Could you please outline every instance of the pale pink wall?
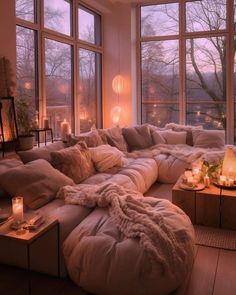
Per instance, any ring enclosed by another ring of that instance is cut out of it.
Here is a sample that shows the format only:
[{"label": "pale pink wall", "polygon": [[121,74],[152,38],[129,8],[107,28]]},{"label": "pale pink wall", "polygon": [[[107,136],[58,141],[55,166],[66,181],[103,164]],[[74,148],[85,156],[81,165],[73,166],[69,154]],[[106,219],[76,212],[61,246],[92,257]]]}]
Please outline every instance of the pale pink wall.
[{"label": "pale pink wall", "polygon": [[11,64],[12,71],[15,77],[16,57],[16,40],[15,29],[16,31],[15,24],[15,0],[0,0],[0,57],[6,56],[5,57],[10,60]]},{"label": "pale pink wall", "polygon": [[[116,3],[112,6],[111,13],[104,13],[104,45],[103,82],[103,112],[104,118],[103,122],[105,128],[113,126],[110,114],[113,107],[119,104],[122,109],[122,119],[120,125],[125,125],[130,126],[132,121],[132,102],[131,79],[131,4]],[[123,93],[118,97],[112,88],[112,79],[119,74],[125,78],[125,85]]]}]

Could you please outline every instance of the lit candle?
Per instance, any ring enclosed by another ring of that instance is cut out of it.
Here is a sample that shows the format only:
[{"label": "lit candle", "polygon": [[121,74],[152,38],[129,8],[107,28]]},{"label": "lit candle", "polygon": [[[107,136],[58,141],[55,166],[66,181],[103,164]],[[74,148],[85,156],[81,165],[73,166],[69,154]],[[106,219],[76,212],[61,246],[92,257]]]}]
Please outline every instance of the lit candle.
[{"label": "lit candle", "polygon": [[194,178],[191,176],[187,178],[187,185],[191,187],[193,187],[194,183]]},{"label": "lit candle", "polygon": [[204,176],[204,185],[207,187],[211,186],[210,185],[210,179],[208,175]]},{"label": "lit candle", "polygon": [[222,175],[220,175],[220,185],[226,185],[226,176]]},{"label": "lit candle", "polygon": [[184,175],[186,178],[191,177],[192,177],[192,171],[190,170],[185,170]]},{"label": "lit candle", "polygon": [[19,224],[22,223],[24,218],[23,217],[23,197],[18,197],[20,196],[12,198],[12,212],[13,214],[14,222]]},{"label": "lit candle", "polygon": [[61,126],[61,139],[62,141],[66,141],[66,136],[70,133],[70,129],[69,124],[66,120],[65,118],[63,122],[62,121],[60,128]]},{"label": "lit candle", "polygon": [[229,186],[233,186],[234,184],[234,179],[230,178],[229,179]]}]

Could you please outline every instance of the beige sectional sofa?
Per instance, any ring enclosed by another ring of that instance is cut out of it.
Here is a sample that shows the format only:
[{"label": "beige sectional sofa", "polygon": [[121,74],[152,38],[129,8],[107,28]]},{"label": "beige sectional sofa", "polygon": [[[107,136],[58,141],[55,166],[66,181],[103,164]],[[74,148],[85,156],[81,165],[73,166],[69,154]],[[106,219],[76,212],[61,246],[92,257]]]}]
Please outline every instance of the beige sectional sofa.
[{"label": "beige sectional sofa", "polygon": [[[173,250],[182,263],[178,263],[178,268],[173,272],[164,272],[160,263],[155,268],[148,262],[148,256],[138,242],[138,238],[129,238],[118,231],[116,225],[110,220],[107,208],[97,208],[93,209],[72,204],[66,204],[63,200],[56,198],[57,193],[61,187],[66,186],[84,185],[97,186],[112,183],[129,190],[145,193],[154,182],[174,183],[185,169],[190,166],[191,162],[209,152],[209,147],[201,146],[201,142],[205,145],[204,132],[209,136],[208,130],[201,132],[202,128],[169,124],[163,130],[146,124],[130,128],[115,127],[110,129],[94,130],[88,133],[77,136],[70,135],[66,143],[58,141],[45,147],[17,153],[21,160],[4,160],[0,162],[0,195],[2,200],[19,194],[24,196],[28,210],[38,210],[46,216],[52,216],[58,218],[60,225],[60,244],[64,251],[64,256],[61,252],[61,275],[65,276],[69,272],[71,278],[78,284],[91,292],[99,294],[146,294],[167,294],[177,288],[183,281],[190,269],[193,259],[194,237],[193,228],[189,219],[182,211],[166,200],[150,200],[152,209],[162,217],[168,228],[167,232],[173,233],[172,237],[176,244]],[[224,150],[224,133],[220,131],[212,134],[210,150],[221,155]],[[187,143],[196,145],[196,147],[187,144]],[[161,248],[166,248],[164,243]],[[181,249],[187,249],[183,253]]]}]

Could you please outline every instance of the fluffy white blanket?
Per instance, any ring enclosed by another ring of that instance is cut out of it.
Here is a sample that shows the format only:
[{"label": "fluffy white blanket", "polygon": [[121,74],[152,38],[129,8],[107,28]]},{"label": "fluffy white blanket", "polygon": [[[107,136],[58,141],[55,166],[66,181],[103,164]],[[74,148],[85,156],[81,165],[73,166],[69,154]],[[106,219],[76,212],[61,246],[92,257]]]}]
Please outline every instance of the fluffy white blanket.
[{"label": "fluffy white blanket", "polygon": [[90,185],[82,184],[75,186],[65,186],[59,190],[57,197],[64,199],[65,203],[81,205],[91,208],[98,206],[99,207],[108,207],[110,217],[119,230],[128,238],[138,238],[141,245],[148,255],[153,266],[158,262],[163,267],[163,272],[168,271],[174,275],[175,275],[177,271],[180,263],[184,264],[185,250],[182,243],[188,238],[185,232],[181,232],[177,237],[165,221],[161,213],[154,207],[155,199],[145,197],[139,192],[133,191],[112,183],[110,183],[103,185]]},{"label": "fluffy white blanket", "polygon": [[127,157],[136,158],[142,157],[143,158],[152,158],[160,154],[163,154],[172,155],[173,157],[183,161],[187,163],[192,163],[197,160],[203,159],[208,161],[211,163],[218,163],[223,157],[225,153],[225,149],[223,150],[222,150],[211,148],[206,149],[202,148],[197,148],[192,146],[181,144],[172,145],[164,144],[159,144],[144,150],[138,150],[131,153],[126,153]]}]

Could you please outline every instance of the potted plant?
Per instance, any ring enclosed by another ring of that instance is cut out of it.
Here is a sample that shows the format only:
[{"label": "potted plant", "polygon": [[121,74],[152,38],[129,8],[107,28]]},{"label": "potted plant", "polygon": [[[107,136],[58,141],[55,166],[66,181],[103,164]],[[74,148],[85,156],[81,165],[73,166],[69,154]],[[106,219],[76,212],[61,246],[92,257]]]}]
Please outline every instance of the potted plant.
[{"label": "potted plant", "polygon": [[25,97],[18,97],[15,102],[16,114],[17,125],[18,131],[19,146],[18,150],[25,150],[32,149],[34,145],[34,135],[29,131],[34,127],[33,125],[34,119],[33,121],[34,116],[34,112],[29,100]]}]

